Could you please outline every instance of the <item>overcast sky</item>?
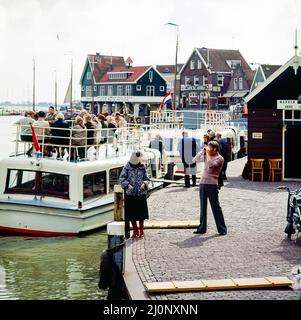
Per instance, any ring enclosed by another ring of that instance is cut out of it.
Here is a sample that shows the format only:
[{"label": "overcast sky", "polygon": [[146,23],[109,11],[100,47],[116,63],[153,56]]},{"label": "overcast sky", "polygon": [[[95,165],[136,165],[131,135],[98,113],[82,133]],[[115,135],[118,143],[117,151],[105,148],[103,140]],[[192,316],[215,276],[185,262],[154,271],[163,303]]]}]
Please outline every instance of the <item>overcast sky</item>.
[{"label": "overcast sky", "polygon": [[56,69],[58,84],[58,96],[59,104],[63,101],[70,77],[71,54],[73,58],[75,97],[79,98],[80,90],[78,85],[87,54],[98,52],[107,55],[130,56],[136,66],[141,65],[174,64],[175,58],[176,28],[164,25],[168,22],[178,23],[179,27],[179,62],[185,63],[194,47],[204,47],[220,49],[239,49],[247,61],[255,63],[284,64],[294,53],[294,30],[297,29],[301,40],[301,0],[254,0],[250,1],[234,0],[84,0],[0,0],[0,101],[6,100],[19,101],[32,100],[32,89],[33,57],[36,62],[36,101],[54,101],[54,82]]}]

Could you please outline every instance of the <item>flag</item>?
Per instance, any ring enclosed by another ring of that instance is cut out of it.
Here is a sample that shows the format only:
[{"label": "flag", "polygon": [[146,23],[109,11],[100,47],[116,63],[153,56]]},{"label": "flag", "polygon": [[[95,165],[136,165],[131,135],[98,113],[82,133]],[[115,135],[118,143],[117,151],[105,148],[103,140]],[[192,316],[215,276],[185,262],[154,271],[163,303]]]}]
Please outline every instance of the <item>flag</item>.
[{"label": "flag", "polygon": [[172,106],[172,101],[171,94],[172,93],[168,92],[167,93],[162,101],[160,105],[160,110],[162,110],[165,104],[170,106],[171,104]]},{"label": "flag", "polygon": [[31,126],[32,136],[34,147],[36,151],[36,152],[40,152],[40,147],[35,133],[34,129],[31,122],[30,124],[29,122],[30,128]]}]

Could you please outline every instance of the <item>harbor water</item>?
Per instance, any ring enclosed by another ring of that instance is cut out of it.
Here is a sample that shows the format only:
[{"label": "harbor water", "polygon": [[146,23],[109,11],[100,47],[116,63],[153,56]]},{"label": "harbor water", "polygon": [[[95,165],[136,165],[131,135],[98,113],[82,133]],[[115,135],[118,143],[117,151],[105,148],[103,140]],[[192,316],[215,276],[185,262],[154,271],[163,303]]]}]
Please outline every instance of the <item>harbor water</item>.
[{"label": "harbor water", "polygon": [[[51,237],[47,238],[24,236],[16,236],[0,234],[0,300],[12,299],[19,300],[70,300],[74,299],[83,300],[98,300],[105,299],[107,291],[98,289],[99,258],[102,252],[107,246],[107,241],[106,228],[80,237]],[[9,116],[7,117],[0,117],[0,131],[1,141],[0,158],[8,156],[14,149],[14,133],[15,129],[12,124],[21,116]]]}]

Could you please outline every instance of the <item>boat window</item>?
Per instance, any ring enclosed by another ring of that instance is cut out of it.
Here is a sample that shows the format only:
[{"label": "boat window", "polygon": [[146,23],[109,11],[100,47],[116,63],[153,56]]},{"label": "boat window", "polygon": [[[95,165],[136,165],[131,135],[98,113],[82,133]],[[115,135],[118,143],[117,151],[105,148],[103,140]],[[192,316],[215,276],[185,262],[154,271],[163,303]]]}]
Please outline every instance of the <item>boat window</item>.
[{"label": "boat window", "polygon": [[119,168],[114,168],[109,171],[109,191],[110,193],[114,192],[114,186],[115,184],[119,184],[119,177],[123,168],[124,167],[117,167]]},{"label": "boat window", "polygon": [[106,194],[106,171],[102,171],[104,172],[99,172],[91,174],[85,175],[83,178],[83,187],[84,199],[92,198],[93,197]]},{"label": "boat window", "polygon": [[17,193],[50,196],[68,198],[69,196],[69,176],[61,174],[54,173],[50,173],[38,171],[33,171],[17,170],[9,169],[7,175],[6,188],[5,192],[10,193]]},{"label": "boat window", "polygon": [[41,188],[41,192],[42,194],[46,194],[52,196],[56,196],[54,195],[61,196],[68,196],[69,190],[69,176],[64,175],[60,174],[48,173],[44,172],[42,173]]}]

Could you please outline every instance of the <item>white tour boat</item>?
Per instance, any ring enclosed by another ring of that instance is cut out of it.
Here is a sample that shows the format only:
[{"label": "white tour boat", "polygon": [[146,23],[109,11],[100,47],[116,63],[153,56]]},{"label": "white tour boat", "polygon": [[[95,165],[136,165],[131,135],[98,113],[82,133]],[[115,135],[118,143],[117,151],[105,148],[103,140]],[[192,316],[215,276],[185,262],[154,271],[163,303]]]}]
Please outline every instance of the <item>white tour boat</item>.
[{"label": "white tour boat", "polygon": [[[77,147],[71,144],[71,139],[68,145],[54,145],[47,142],[44,133],[40,145],[42,151],[51,146],[55,150],[65,150],[63,159],[57,158],[57,154],[53,152],[52,157],[47,157],[44,152],[35,154],[31,157],[26,156],[26,151],[31,146],[30,142],[20,141],[20,129],[18,125],[16,140],[16,149],[13,155],[0,161],[0,226],[0,230],[10,232],[43,236],[70,236],[102,227],[113,220],[114,200],[114,185],[119,183],[119,176],[122,169],[129,159],[132,150],[143,150],[146,165],[149,175],[154,174],[153,178],[161,178],[160,151],[144,147],[140,139],[140,129],[134,128],[126,128],[112,134],[112,129],[101,129],[102,136],[107,136],[106,143],[90,146],[84,146],[88,158],[72,160],[71,154],[78,153]],[[162,186],[163,182],[150,182],[150,192]]]}]

